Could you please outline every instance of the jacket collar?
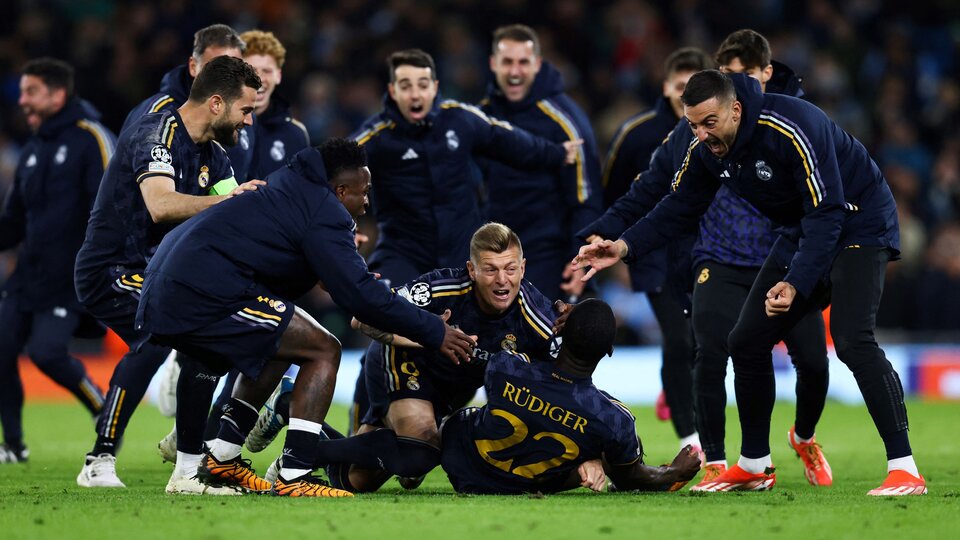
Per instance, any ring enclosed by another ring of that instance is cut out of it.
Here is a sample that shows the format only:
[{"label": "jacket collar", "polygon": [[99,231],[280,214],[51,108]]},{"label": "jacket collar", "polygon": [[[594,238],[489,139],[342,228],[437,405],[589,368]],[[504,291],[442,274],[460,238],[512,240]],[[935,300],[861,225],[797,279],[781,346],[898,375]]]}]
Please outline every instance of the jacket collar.
[{"label": "jacket collar", "polygon": [[77,97],[73,97],[66,102],[63,108],[41,124],[37,134],[43,138],[50,138],[55,136],[64,129],[74,124],[79,120],[83,119],[98,120],[100,116],[99,112],[88,102]]},{"label": "jacket collar", "polygon": [[183,104],[188,99],[193,80],[189,73],[189,69],[187,64],[183,64],[171,70],[164,75],[161,82],[160,92],[171,96],[179,104]]},{"label": "jacket collar", "polygon": [[742,111],[740,125],[733,145],[726,159],[734,160],[747,149],[760,114],[762,108],[764,97],[757,80],[742,73],[730,74],[736,91],[737,99],[742,104]]},{"label": "jacket collar", "polygon": [[558,70],[548,62],[544,60],[538,73],[526,96],[518,102],[509,101],[497,84],[495,79],[488,84],[488,94],[491,105],[496,109],[514,112],[526,109],[533,106],[539,101],[563,93],[564,87],[562,76]]},{"label": "jacket collar", "polygon": [[396,125],[396,130],[400,133],[407,135],[420,135],[428,131],[432,126],[438,117],[441,109],[440,106],[444,99],[439,92],[435,98],[431,109],[423,120],[414,124],[406,120],[401,113],[397,104],[389,95],[389,93],[385,93],[383,99],[384,108],[383,115],[388,119],[393,121]]}]

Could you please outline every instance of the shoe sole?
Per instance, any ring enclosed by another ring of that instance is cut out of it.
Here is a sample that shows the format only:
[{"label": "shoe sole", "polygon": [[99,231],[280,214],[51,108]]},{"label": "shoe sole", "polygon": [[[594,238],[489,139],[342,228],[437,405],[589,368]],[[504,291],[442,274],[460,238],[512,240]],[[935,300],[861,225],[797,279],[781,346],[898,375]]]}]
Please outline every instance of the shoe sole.
[{"label": "shoe sole", "polygon": [[868,496],[898,496],[921,495],[927,495],[927,490],[926,486],[902,486],[900,487],[878,488],[867,493]]},{"label": "shoe sole", "polygon": [[712,482],[703,486],[699,484],[690,489],[691,491],[712,492],[750,491],[771,491],[775,484],[775,478],[767,478],[762,480],[753,481],[741,484],[725,482]]}]

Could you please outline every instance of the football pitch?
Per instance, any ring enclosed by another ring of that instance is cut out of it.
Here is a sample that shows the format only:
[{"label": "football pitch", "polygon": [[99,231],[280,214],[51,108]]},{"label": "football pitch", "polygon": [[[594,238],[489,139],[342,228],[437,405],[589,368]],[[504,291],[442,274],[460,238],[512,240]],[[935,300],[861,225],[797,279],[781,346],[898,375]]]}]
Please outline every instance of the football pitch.
[{"label": "football pitch", "polygon": [[[91,419],[77,405],[28,403],[25,412],[26,440],[32,452],[29,464],[0,465],[0,537],[5,539],[88,538],[236,539],[302,537],[334,539],[529,538],[563,539],[606,538],[950,538],[960,529],[960,440],[957,435],[960,404],[909,402],[912,444],[917,461],[928,482],[928,496],[875,498],[864,495],[885,477],[885,459],[882,447],[866,409],[830,401],[816,434],[834,471],[834,487],[817,489],[807,484],[799,461],[786,446],[786,435],[794,410],[791,403],[778,403],[773,420],[773,455],[778,483],[771,493],[694,494],[685,489],[676,493],[630,494],[596,494],[582,489],[562,494],[503,497],[455,495],[438,467],[417,491],[405,492],[393,479],[378,493],[339,500],[323,499],[307,500],[254,496],[221,498],[166,495],[163,490],[173,466],[161,463],[155,446],[173,425],[152,406],[143,405],[133,417],[118,462],[118,472],[129,488],[92,490],[78,487],[74,479],[93,440]],[[651,407],[634,408],[648,463],[657,464],[670,460],[678,448],[669,424],[656,421]],[[728,409],[728,457],[735,457],[739,439],[735,409]],[[249,455],[261,474],[280,450],[278,442],[262,453]],[[334,406],[328,420],[342,428],[347,416],[344,408]]]}]

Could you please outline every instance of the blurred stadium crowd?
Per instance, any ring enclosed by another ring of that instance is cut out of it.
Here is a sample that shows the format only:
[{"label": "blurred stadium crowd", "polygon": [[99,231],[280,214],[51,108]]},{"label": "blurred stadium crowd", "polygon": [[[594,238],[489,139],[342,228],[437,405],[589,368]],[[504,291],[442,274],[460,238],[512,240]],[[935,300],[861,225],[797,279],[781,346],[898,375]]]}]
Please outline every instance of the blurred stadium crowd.
[{"label": "blurred stadium crowd", "polygon": [[[591,117],[602,154],[620,121],[652,105],[660,92],[665,57],[678,46],[693,45],[712,53],[724,35],[739,28],[754,28],[769,38],[775,57],[802,76],[807,97],[866,145],[882,168],[899,204],[903,260],[890,266],[878,323],[890,341],[954,341],[960,326],[960,135],[955,128],[960,122],[960,14],[954,0],[898,1],[865,0],[788,2],[784,0],[732,0],[727,2],[626,0],[604,1],[453,0],[442,2],[347,0],[315,2],[304,0],[117,1],[103,0],[8,0],[0,24],[0,192],[6,192],[12,179],[20,144],[30,134],[17,107],[19,70],[27,59],[48,55],[67,60],[77,68],[77,90],[104,114],[104,124],[116,131],[132,107],[155,91],[164,72],[188,59],[193,31],[219,21],[241,31],[256,28],[273,31],[289,50],[279,92],[294,103],[294,115],[307,125],[314,145],[329,136],[350,134],[369,115],[380,108],[387,72],[383,59],[394,50],[417,46],[435,55],[443,96],[470,102],[479,101],[491,80],[487,61],[493,28],[520,21],[539,32],[545,58],[562,70],[570,94]],[[613,275],[599,291],[618,306],[626,343],[643,343],[659,338],[652,316]],[[346,336],[346,320],[331,306],[321,322],[338,336]],[[6,253],[0,264],[7,267],[15,254]]]}]

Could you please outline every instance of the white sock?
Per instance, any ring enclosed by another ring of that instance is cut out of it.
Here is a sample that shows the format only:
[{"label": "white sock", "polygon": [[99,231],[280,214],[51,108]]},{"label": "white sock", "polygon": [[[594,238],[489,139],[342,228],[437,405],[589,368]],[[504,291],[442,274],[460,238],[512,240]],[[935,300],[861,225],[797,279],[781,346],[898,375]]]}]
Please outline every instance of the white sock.
[{"label": "white sock", "polygon": [[218,438],[212,441],[209,445],[210,452],[216,460],[221,462],[228,461],[235,458],[241,454],[241,445],[228,442]]},{"label": "white sock", "polygon": [[747,458],[741,455],[738,461],[738,465],[747,472],[753,474],[757,474],[764,473],[764,470],[772,466],[772,460],[769,454],[761,458]]},{"label": "white sock", "polygon": [[724,458],[724,460],[712,461],[707,462],[705,466],[718,465],[722,465],[725,470],[728,467],[727,462]]},{"label": "white sock", "polygon": [[290,418],[288,426],[288,431],[304,431],[315,434],[319,434],[323,432],[321,423],[314,422],[297,418]]},{"label": "white sock", "polygon": [[176,476],[190,478],[195,477],[203,455],[197,454],[188,454],[178,451],[175,469]]},{"label": "white sock", "polygon": [[902,470],[914,476],[919,478],[920,474],[914,460],[912,455],[888,460],[888,473],[893,470]]},{"label": "white sock", "polygon": [[809,443],[814,440],[815,436],[815,434],[808,439],[805,439],[798,436],[794,430],[792,437],[793,435],[794,442],[798,444],[802,444]]},{"label": "white sock", "polygon": [[[290,418],[288,426],[288,431],[303,431],[318,435],[323,434],[322,424],[299,418]],[[311,472],[311,469],[296,469],[283,466],[283,460],[281,460],[280,473],[284,480],[293,480]]]},{"label": "white sock", "polygon": [[692,434],[681,438],[680,443],[680,447],[681,449],[688,445],[695,447],[695,449],[702,449],[701,444],[698,432],[695,432]]}]

